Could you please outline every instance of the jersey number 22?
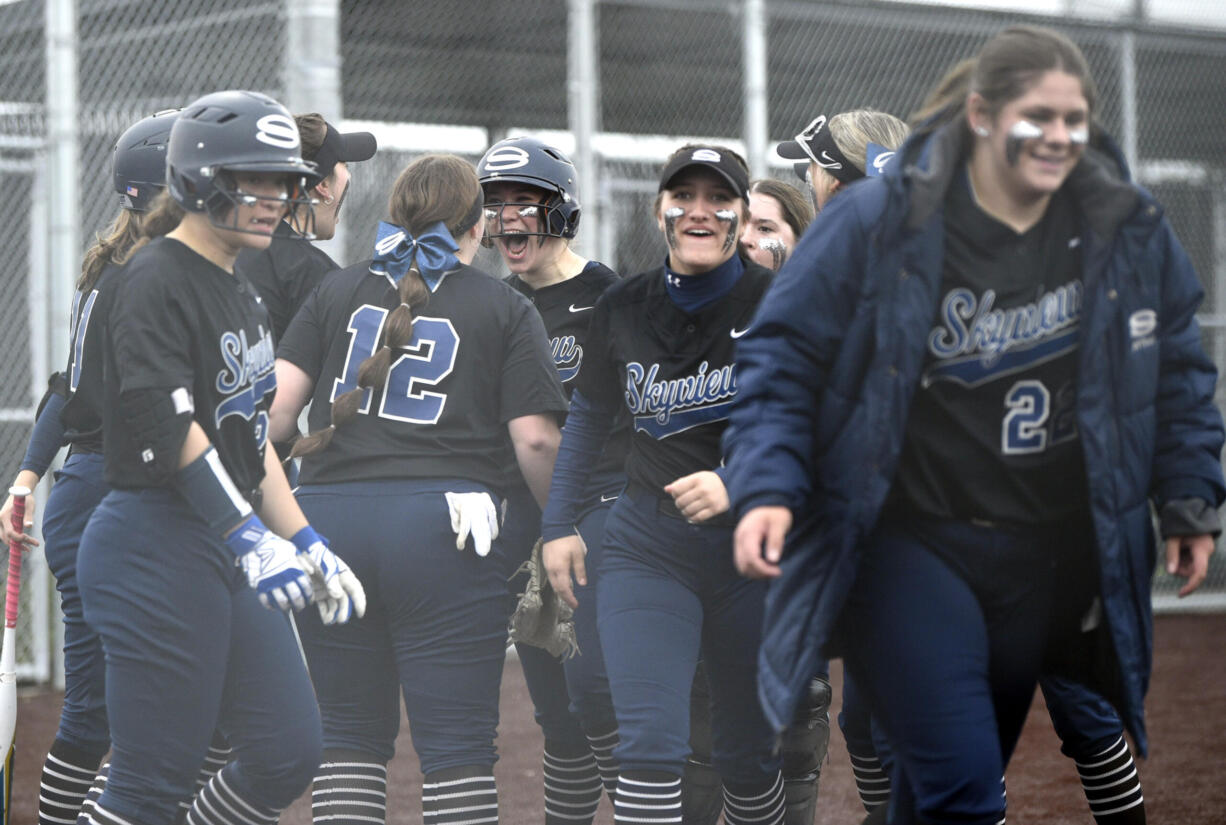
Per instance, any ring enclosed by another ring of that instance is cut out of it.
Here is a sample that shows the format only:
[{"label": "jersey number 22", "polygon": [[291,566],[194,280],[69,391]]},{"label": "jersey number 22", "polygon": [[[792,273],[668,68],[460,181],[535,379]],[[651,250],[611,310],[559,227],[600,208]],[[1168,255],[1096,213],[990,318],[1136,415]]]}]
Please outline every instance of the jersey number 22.
[{"label": "jersey number 22", "polygon": [[[449,319],[421,316],[414,319],[412,340],[394,356],[379,406],[378,415],[387,419],[418,424],[435,424],[441,415],[447,400],[446,393],[427,391],[426,387],[435,386],[453,371],[460,338]],[[366,304],[359,307],[351,314],[348,325],[350,335],[349,348],[343,373],[334,383],[330,400],[356,388],[359,368],[374,352],[388,314],[386,309]],[[359,412],[370,413],[372,392],[367,389]]]}]

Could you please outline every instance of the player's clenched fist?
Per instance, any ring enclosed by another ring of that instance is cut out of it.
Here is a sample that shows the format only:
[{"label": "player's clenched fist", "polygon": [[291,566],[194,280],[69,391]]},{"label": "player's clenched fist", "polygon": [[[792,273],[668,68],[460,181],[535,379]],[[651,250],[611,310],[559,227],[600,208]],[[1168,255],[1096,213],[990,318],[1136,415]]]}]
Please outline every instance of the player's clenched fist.
[{"label": "player's clenched fist", "polygon": [[778,563],[782,556],[785,537],[792,524],[792,514],[789,508],[778,506],[760,506],[749,510],[740,520],[734,534],[734,561],[739,572],[747,578],[773,578],[780,574]]},{"label": "player's clenched fist", "polygon": [[226,537],[226,543],[235,555],[248,580],[249,585],[258,592],[260,602],[267,608],[277,608],[283,611],[303,609],[311,600],[312,588],[307,571],[300,562],[294,544],[269,531],[258,517],[252,514]]},{"label": "player's clenched fist", "polygon": [[309,561],[308,570],[315,586],[315,598],[322,622],[326,625],[346,623],[351,616],[362,617],[365,611],[366,599],[363,586],[344,561],[330,550],[327,540],[308,525],[300,530],[293,536],[292,541],[302,559]]},{"label": "player's clenched fist", "polygon": [[542,547],[542,559],[551,585],[560,598],[573,609],[579,604],[573,592],[572,576],[579,586],[586,586],[587,582],[585,564],[586,549],[580,536],[576,534],[545,542]]}]

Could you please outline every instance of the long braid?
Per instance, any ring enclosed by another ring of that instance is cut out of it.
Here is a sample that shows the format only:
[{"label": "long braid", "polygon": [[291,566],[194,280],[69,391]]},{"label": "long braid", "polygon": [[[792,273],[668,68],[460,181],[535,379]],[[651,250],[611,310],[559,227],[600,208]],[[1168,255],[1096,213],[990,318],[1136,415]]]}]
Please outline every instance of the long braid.
[{"label": "long braid", "polygon": [[329,445],[338,427],[342,426],[357,414],[362,405],[366,392],[380,390],[385,386],[395,350],[401,349],[413,339],[413,310],[425,303],[430,294],[419,271],[414,267],[401,279],[395,293],[400,304],[390,312],[383,326],[379,348],[359,366],[356,388],[338,396],[332,404],[330,426],[311,433],[297,441],[291,451],[291,459],[321,452]]}]

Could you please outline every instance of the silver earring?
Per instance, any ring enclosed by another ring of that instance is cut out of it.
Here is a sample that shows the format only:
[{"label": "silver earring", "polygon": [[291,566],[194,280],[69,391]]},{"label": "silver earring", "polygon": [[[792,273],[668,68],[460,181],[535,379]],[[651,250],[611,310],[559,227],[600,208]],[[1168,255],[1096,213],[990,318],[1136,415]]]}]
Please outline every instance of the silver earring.
[{"label": "silver earring", "polygon": [[324,200],[325,205],[330,205],[334,202],[333,198],[329,197]]},{"label": "silver earring", "polygon": [[973,128],[975,133],[975,134],[981,137],[989,137],[989,131],[985,126],[980,125]]}]

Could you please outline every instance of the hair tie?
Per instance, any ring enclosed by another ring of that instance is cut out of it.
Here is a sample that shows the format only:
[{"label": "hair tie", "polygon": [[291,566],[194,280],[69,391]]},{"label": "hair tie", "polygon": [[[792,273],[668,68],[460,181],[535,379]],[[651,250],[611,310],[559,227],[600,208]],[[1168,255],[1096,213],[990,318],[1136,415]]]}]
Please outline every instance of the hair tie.
[{"label": "hair tie", "polygon": [[427,228],[415,238],[405,228],[380,220],[369,272],[386,277],[393,286],[398,286],[403,278],[415,264],[430,292],[436,290],[444,274],[458,267],[460,263],[454,254],[460,249],[444,224],[440,221]]}]

